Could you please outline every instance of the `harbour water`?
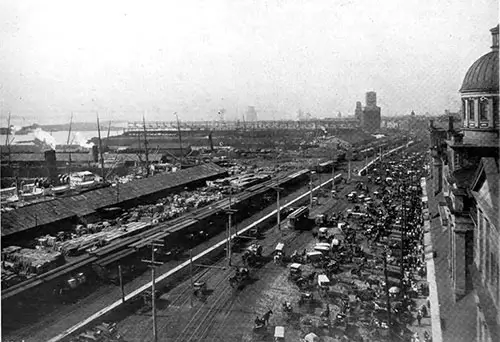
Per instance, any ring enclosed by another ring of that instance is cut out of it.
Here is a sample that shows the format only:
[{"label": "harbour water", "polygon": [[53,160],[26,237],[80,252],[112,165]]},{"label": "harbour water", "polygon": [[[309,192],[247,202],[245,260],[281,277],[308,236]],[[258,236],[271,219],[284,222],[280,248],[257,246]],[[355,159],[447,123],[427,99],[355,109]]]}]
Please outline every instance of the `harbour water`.
[{"label": "harbour water", "polygon": [[[58,145],[61,144],[66,144],[68,140],[68,131],[56,131],[52,132],[46,132],[42,133],[38,132],[31,132],[27,134],[19,135],[9,135],[8,138],[11,144],[27,144],[37,138],[41,140],[46,139],[53,141]],[[98,131],[71,131],[69,140],[70,144],[77,144],[84,145],[91,139],[98,136]],[[122,134],[124,130],[111,130],[109,133],[110,136],[114,136]],[[4,146],[7,138],[6,135],[0,135],[0,144]],[[107,130],[101,130],[101,137],[103,138],[107,137],[108,133]]]}]

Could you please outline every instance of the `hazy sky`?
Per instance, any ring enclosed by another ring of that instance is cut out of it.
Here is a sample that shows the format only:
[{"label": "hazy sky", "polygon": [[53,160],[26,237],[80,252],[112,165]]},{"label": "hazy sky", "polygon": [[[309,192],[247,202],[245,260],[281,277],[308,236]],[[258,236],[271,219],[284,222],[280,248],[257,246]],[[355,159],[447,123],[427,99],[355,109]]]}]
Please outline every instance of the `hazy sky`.
[{"label": "hazy sky", "polygon": [[479,57],[490,50],[491,41],[489,29],[498,24],[498,5],[496,0],[313,0],[309,1],[279,0],[136,1],[2,0],[0,6],[0,99],[3,124],[9,110],[15,118],[24,118],[26,123],[68,122],[72,110],[77,121],[95,120],[94,110],[104,119],[140,120],[144,110],[148,120],[171,120],[176,110],[182,120],[214,120],[218,109],[225,108],[227,118],[241,117],[249,104],[255,106],[260,118],[293,118],[299,108],[319,117],[331,116],[337,113],[352,114],[357,100],[364,102],[365,91],[376,90],[383,115],[405,114],[413,109],[418,114],[443,112],[445,108],[457,109],[461,82],[469,66]]}]

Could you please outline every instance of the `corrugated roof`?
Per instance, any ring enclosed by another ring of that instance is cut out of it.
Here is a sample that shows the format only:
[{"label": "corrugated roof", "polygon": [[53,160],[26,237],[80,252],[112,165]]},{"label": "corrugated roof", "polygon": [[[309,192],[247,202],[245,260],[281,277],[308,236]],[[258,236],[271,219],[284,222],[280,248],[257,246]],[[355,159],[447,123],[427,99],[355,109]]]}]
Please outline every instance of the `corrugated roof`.
[{"label": "corrugated roof", "polygon": [[[91,154],[87,153],[81,153],[77,152],[75,153],[71,153],[71,157],[69,153],[56,153],[56,162],[67,162],[71,159],[72,162],[93,162],[93,158]],[[45,158],[44,154],[40,153],[12,153],[10,156],[10,162],[45,162]],[[2,162],[6,162],[9,161],[9,155],[3,154],[1,157]]]},{"label": "corrugated roof", "polygon": [[99,209],[115,205],[136,198],[152,194],[199,180],[222,174],[226,170],[216,165],[211,163],[197,166],[169,174],[155,176],[120,185],[118,193],[116,187],[109,187],[87,192],[83,194],[38,203],[2,213],[1,222],[1,235],[6,236],[35,227],[52,223],[77,216],[84,216],[92,213]]}]

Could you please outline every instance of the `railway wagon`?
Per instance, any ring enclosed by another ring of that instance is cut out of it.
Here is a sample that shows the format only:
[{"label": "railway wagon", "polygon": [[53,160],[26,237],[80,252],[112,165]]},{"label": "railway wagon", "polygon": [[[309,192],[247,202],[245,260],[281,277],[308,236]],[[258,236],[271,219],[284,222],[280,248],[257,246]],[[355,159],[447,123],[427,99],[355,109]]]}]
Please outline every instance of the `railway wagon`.
[{"label": "railway wagon", "polygon": [[289,223],[288,221],[289,228],[296,230],[308,230],[312,229],[313,223],[313,222],[309,217],[309,207],[305,206],[301,206],[292,213],[289,217]]}]

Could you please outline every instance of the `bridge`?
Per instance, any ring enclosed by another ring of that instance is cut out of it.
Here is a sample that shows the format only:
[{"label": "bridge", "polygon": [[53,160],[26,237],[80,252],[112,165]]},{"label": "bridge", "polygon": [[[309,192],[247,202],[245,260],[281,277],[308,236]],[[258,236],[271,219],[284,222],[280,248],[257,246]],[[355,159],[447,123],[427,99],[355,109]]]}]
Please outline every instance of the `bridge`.
[{"label": "bridge", "polygon": [[179,128],[177,122],[173,121],[157,121],[144,123],[139,121],[135,122],[129,122],[125,132],[143,132],[145,127],[149,131],[169,131],[176,132],[178,128],[182,131],[216,131],[239,130],[245,131],[260,130],[321,130],[344,129],[355,129],[359,127],[359,121],[354,118],[336,118],[334,119],[324,119],[300,121],[289,120],[257,121],[246,122],[238,121],[203,121],[179,122]]}]

